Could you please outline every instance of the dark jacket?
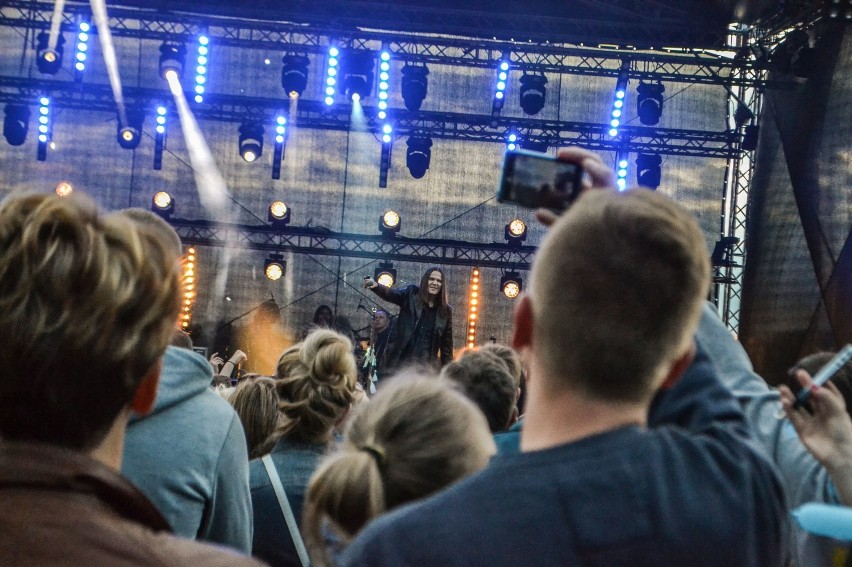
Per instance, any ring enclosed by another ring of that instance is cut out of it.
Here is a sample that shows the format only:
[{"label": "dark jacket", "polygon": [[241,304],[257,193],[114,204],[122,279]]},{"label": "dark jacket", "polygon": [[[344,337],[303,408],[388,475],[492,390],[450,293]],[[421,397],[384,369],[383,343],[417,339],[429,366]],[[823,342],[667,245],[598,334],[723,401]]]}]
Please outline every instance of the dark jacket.
[{"label": "dark jacket", "polygon": [[0,564],[7,567],[24,566],[83,565],[136,566],[147,565],[174,566],[183,565],[260,566],[253,560],[231,551],[175,537],[162,516],[139,490],[113,470],[81,453],[48,445],[0,442]]},{"label": "dark jacket", "polygon": [[[384,300],[398,305],[400,309],[396,322],[393,326],[385,352],[385,357],[382,366],[387,369],[396,367],[405,362],[401,356],[407,346],[413,339],[418,320],[423,312],[418,299],[419,287],[412,284],[403,289],[388,288],[379,284],[371,290]],[[431,343],[432,358],[440,358],[441,366],[449,364],[453,359],[452,312],[448,306],[448,313],[446,318],[442,317],[439,311],[436,317]]]}]

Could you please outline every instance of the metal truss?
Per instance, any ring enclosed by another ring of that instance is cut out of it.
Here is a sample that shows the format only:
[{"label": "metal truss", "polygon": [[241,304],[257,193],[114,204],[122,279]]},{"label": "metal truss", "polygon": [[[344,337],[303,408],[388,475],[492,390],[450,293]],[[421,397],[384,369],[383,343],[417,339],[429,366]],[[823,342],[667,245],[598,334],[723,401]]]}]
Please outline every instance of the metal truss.
[{"label": "metal truss", "polygon": [[[769,64],[763,59],[732,58],[733,53],[719,53],[697,49],[641,50],[614,46],[593,48],[558,44],[518,42],[377,31],[342,31],[327,27],[183,14],[168,14],[124,8],[109,8],[111,34],[115,36],[164,41],[191,41],[201,32],[206,33],[214,44],[251,49],[324,54],[332,43],[344,48],[373,50],[388,49],[394,59],[408,62],[441,64],[494,69],[503,57],[510,57],[514,65],[530,71],[618,78],[623,61],[628,61],[630,77],[639,80],[689,83],[746,85],[756,87],[767,87],[765,76],[759,73],[735,73],[739,69],[762,70]],[[20,28],[45,29],[49,27],[53,3],[13,0],[0,5],[0,24]],[[63,30],[72,31],[76,16],[90,14],[88,4],[68,2],[64,16]],[[769,86],[788,86],[785,82]]]},{"label": "metal truss", "polygon": [[[608,126],[592,123],[559,121],[512,117],[498,117],[442,112],[414,112],[403,109],[392,109],[388,111],[397,137],[415,134],[440,139],[455,139],[505,144],[507,132],[516,132],[523,139],[546,143],[549,147],[576,145],[599,151],[613,151],[650,152],[668,155],[729,159],[739,155],[738,137],[727,131],[704,131],[634,126],[622,126],[618,138],[608,136]],[[72,109],[116,113],[115,104],[110,86],[66,81],[0,76],[0,102],[32,104],[39,96],[50,94],[56,107]],[[285,112],[290,102],[281,99],[209,94],[205,98],[205,102],[193,108],[195,115],[202,119],[239,123],[249,117],[271,123],[275,114]],[[350,105],[339,104],[330,109],[318,101],[299,101],[296,124],[304,128],[346,131],[350,129]],[[139,106],[170,103],[171,95],[166,89],[124,87],[124,95],[129,104]],[[376,119],[376,108],[364,107],[369,131],[377,135],[381,132],[381,122]]]},{"label": "metal truss", "polygon": [[246,249],[328,256],[439,264],[499,268],[510,270],[528,270],[537,248],[532,246],[513,247],[506,243],[475,243],[453,240],[394,237],[340,233],[320,228],[255,226],[219,223],[203,220],[170,219],[169,221],[186,244],[220,247],[234,247]]},{"label": "metal truss", "polygon": [[[739,332],[743,271],[746,258],[746,228],[750,186],[754,168],[753,152],[741,152],[730,158],[727,162],[720,223],[720,238],[731,237],[736,239],[730,251],[729,261],[726,265],[716,268],[714,296],[722,319],[733,332]],[[736,126],[733,114],[736,108],[742,103],[746,105],[755,117],[760,117],[762,94],[760,90],[743,86],[729,92],[728,109],[728,121],[733,130]],[[733,34],[729,40],[734,45],[741,46],[755,42],[757,39],[753,29],[751,34],[741,33]],[[740,72],[761,72],[744,70]]]}]

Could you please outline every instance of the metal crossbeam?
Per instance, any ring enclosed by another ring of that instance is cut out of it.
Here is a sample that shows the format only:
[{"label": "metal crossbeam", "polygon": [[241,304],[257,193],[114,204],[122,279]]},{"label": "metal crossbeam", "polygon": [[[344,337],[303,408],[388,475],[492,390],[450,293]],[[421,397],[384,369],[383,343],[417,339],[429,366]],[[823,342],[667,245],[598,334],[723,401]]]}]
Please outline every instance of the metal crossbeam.
[{"label": "metal crossbeam", "polygon": [[475,243],[453,240],[394,237],[340,233],[318,228],[293,227],[275,228],[268,226],[258,226],[218,223],[202,220],[169,219],[170,224],[175,228],[183,243],[219,247],[233,247],[247,249],[315,255],[429,263],[522,270],[528,270],[537,248],[532,246],[511,247],[506,243]]},{"label": "metal crossbeam", "polygon": [[[622,149],[633,152],[650,152],[669,155],[730,159],[740,154],[737,137],[726,131],[704,131],[634,126],[623,126],[617,139],[607,135],[608,127],[600,124],[512,117],[499,117],[443,112],[414,112],[401,109],[390,109],[389,114],[396,136],[421,135],[437,138],[497,143],[504,143],[507,131],[516,131],[522,138],[555,146],[577,145],[599,151],[615,151]],[[81,84],[67,81],[0,76],[0,102],[33,104],[39,96],[50,94],[56,107],[114,113],[116,109],[111,89],[107,85]],[[289,101],[269,98],[212,94],[205,97],[205,103],[194,107],[194,113],[201,119],[239,123],[248,116],[270,123],[276,113],[285,112]],[[296,123],[303,128],[349,131],[351,110],[348,105],[339,104],[330,109],[320,102],[304,100],[299,102]],[[166,88],[160,89],[124,87],[124,95],[129,104],[140,106],[166,103],[172,98]],[[382,123],[376,119],[376,108],[364,107],[368,130],[378,136]]]},{"label": "metal crossbeam", "polygon": [[[123,8],[111,8],[109,12],[111,32],[114,36],[154,40],[190,41],[203,31],[216,44],[240,48],[324,54],[332,42],[342,47],[377,51],[385,44],[395,59],[410,62],[441,64],[494,69],[505,54],[510,54],[513,64],[530,71],[611,77],[618,77],[623,60],[629,61],[629,75],[638,80],[727,85],[746,85],[760,88],[786,86],[780,83],[768,83],[763,74],[734,72],[738,69],[766,69],[767,61],[736,58],[703,50],[682,49],[670,50],[640,50],[611,47],[580,47],[562,44],[533,43],[373,31],[343,31],[316,26],[183,14],[177,15]],[[0,24],[20,28],[45,29],[49,27],[53,3],[12,0],[0,7]],[[76,14],[89,14],[88,4],[68,2],[64,16],[63,29],[72,31]]]}]

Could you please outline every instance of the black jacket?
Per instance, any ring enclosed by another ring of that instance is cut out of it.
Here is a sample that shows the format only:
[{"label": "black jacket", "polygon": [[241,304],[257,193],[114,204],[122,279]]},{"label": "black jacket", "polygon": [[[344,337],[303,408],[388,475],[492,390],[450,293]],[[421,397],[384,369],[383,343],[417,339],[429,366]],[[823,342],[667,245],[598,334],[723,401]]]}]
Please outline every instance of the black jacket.
[{"label": "black jacket", "polygon": [[[371,290],[382,298],[401,307],[399,314],[389,337],[382,366],[387,369],[396,367],[407,361],[399,360],[406,347],[413,339],[418,320],[422,313],[422,309],[418,300],[419,287],[415,285],[410,285],[403,289],[388,288],[379,284]],[[439,311],[436,317],[431,343],[432,358],[440,358],[441,367],[453,361],[452,311],[448,306],[448,313],[446,318],[442,317]]]}]

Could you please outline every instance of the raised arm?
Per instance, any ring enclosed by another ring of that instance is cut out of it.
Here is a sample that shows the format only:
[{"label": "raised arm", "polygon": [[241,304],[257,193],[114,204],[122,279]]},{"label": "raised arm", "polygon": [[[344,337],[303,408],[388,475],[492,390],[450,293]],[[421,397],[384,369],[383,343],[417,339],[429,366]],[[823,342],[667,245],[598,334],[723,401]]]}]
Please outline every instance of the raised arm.
[{"label": "raised arm", "polygon": [[409,288],[414,286],[410,286],[402,290],[387,287],[380,284],[368,276],[364,278],[364,287],[370,290],[381,298],[391,303],[401,306],[404,304],[408,295]]},{"label": "raised arm", "polygon": [[789,388],[783,385],[779,387],[783,408],[802,442],[811,454],[823,465],[830,475],[842,503],[848,506],[852,505],[852,420],[847,412],[842,394],[833,383],[827,382],[824,387],[816,387],[806,371],[798,370],[796,377],[802,386],[811,390],[811,403],[814,413],[809,413],[804,407],[794,408],[795,397]]}]

